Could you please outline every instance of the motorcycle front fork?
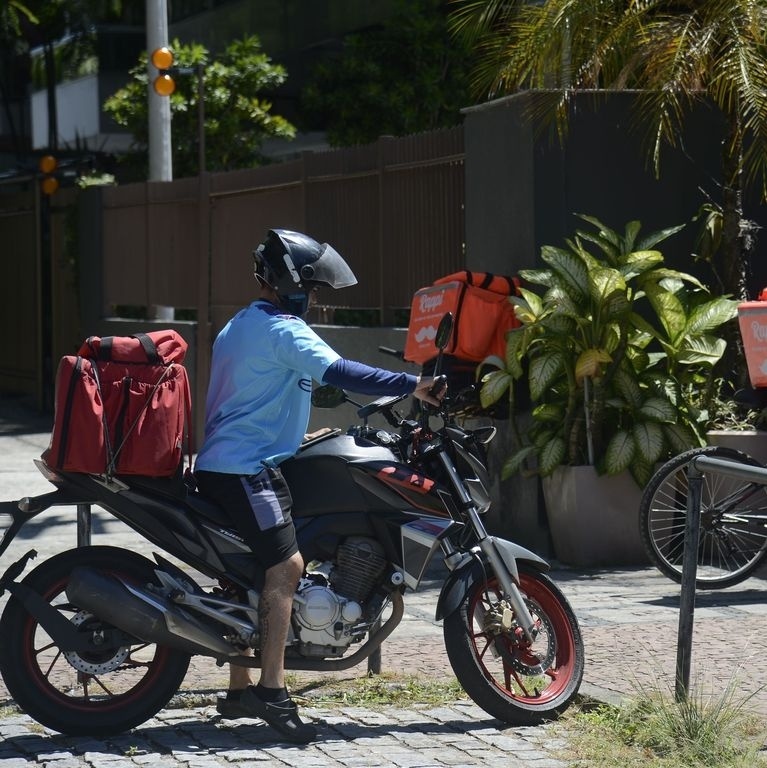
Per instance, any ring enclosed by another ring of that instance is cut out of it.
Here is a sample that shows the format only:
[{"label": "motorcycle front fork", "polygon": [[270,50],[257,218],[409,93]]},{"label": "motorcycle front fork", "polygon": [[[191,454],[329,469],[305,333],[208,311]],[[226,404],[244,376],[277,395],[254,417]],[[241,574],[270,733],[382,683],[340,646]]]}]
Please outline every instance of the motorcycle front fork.
[{"label": "motorcycle front fork", "polygon": [[[515,558],[511,552],[506,551],[501,541],[488,534],[480,516],[453,463],[443,450],[440,454],[441,462],[462,502],[466,514],[476,535],[479,547],[496,576],[507,599],[528,642],[534,642],[536,633],[536,624],[519,590],[519,576]],[[447,562],[456,552],[450,542],[444,538],[442,543]],[[454,551],[445,551],[445,547]]]},{"label": "motorcycle front fork", "polygon": [[[537,633],[537,623],[533,618],[521,593],[518,584],[518,571],[516,567],[516,563],[511,555],[505,555],[498,547],[498,541],[493,537],[487,535],[478,542],[478,547],[486,559],[498,579],[503,593],[516,617],[518,626],[523,630],[525,638],[531,643],[535,640]],[[443,539],[442,547],[448,567],[456,567],[465,560],[467,553],[457,551],[449,540]]]},{"label": "motorcycle front fork", "polygon": [[[519,573],[516,560],[510,552],[506,552],[495,537],[489,536],[475,505],[453,463],[443,449],[439,455],[442,466],[447,473],[476,535],[479,547],[496,576],[526,638],[531,643],[535,640],[536,625],[519,590]],[[448,558],[452,553],[447,552]]]}]

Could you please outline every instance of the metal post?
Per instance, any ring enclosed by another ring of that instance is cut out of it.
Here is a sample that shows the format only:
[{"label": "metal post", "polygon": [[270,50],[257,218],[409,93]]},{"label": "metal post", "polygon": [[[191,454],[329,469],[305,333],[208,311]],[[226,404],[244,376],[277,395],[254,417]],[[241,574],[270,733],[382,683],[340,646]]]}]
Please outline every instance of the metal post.
[{"label": "metal post", "polygon": [[87,503],[77,504],[77,547],[90,546],[91,542],[92,522],[91,505]]},{"label": "metal post", "polygon": [[206,170],[205,126],[205,106],[204,83],[204,64],[198,63],[196,68],[198,95],[198,173],[201,177]]},{"label": "metal post", "polygon": [[54,402],[54,384],[55,372],[53,364],[53,289],[52,284],[53,272],[51,196],[42,193],[38,184],[36,193],[39,203],[39,221],[40,243],[39,269],[40,327],[39,337],[40,341],[41,373],[40,402],[43,411],[49,412],[53,410]]},{"label": "metal post", "polygon": [[[149,181],[169,181],[173,180],[171,141],[171,122],[170,99],[156,93],[152,85],[156,71],[152,63],[148,60],[148,123]],[[168,45],[167,0],[146,0],[146,34],[147,50],[150,57],[153,50]]]},{"label": "metal post", "polygon": [[677,649],[675,695],[676,701],[685,701],[689,690],[694,617],[701,504],[702,475],[694,458],[687,467],[688,489],[684,542]]},{"label": "metal post", "polygon": [[[382,655],[381,646],[379,645],[377,649],[368,657],[368,675],[378,675],[381,673],[382,663]],[[371,635],[376,633],[381,627],[381,622],[379,618],[370,629]]]}]

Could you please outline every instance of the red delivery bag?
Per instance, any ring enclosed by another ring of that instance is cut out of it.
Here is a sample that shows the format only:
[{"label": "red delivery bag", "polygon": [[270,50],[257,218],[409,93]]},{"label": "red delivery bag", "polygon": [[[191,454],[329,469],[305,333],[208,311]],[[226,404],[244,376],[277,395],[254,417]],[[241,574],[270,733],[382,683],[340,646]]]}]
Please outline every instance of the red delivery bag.
[{"label": "red delivery bag", "polygon": [[170,477],[178,471],[182,460],[185,425],[190,427],[191,401],[187,372],[182,364],[188,346],[179,334],[171,329],[123,337],[89,337],[75,356],[66,356],[61,359],[56,377],[54,425],[50,444],[42,457],[49,466],[59,470],[107,475],[141,475],[151,477]]},{"label": "red delivery bag", "polygon": [[505,356],[506,334],[511,328],[520,327],[509,296],[516,295],[519,284],[518,278],[464,270],[439,279],[430,286],[419,289],[413,297],[404,354],[405,360],[421,364],[435,357],[437,353],[434,341],[438,324],[447,311],[453,313],[454,323],[452,336],[445,353],[468,362],[480,362],[490,355]]},{"label": "red delivery bag", "polygon": [[739,326],[745,352],[750,383],[755,388],[767,388],[767,299],[759,301],[744,302],[738,305]]}]

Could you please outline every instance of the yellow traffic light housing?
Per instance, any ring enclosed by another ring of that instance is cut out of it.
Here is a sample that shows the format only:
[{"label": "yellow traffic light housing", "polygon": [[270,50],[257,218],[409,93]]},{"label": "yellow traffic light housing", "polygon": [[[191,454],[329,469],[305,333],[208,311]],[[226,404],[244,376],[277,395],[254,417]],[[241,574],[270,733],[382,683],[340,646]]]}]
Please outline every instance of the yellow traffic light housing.
[{"label": "yellow traffic light housing", "polygon": [[40,158],[38,165],[39,170],[43,175],[40,184],[43,194],[50,196],[58,190],[59,186],[59,180],[54,174],[58,167],[58,161],[53,155],[45,155]]},{"label": "yellow traffic light housing", "polygon": [[175,90],[176,85],[174,79],[168,74],[160,74],[153,82],[153,87],[156,93],[162,96],[170,96]]},{"label": "yellow traffic light housing", "polygon": [[151,58],[152,64],[159,70],[167,70],[171,68],[174,61],[174,57],[172,51],[164,46],[152,52]]},{"label": "yellow traffic light housing", "polygon": [[150,58],[151,62],[158,70],[158,75],[153,81],[153,87],[156,93],[162,96],[170,96],[175,90],[176,86],[175,81],[170,73],[174,62],[174,57],[172,51],[168,48],[164,46],[153,51]]}]

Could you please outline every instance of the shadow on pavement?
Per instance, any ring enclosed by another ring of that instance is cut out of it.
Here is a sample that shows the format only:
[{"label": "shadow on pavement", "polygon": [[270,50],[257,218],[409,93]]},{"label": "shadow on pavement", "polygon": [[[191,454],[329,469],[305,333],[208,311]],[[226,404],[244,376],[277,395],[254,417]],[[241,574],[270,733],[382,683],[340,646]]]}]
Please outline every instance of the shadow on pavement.
[{"label": "shadow on pavement", "polygon": [[38,409],[31,398],[24,396],[15,397],[2,394],[0,398],[0,434],[7,435],[14,435],[37,434],[51,431],[53,423],[53,414],[44,412]]},{"label": "shadow on pavement", "polygon": [[237,760],[237,752],[250,750],[255,746],[291,750],[306,748],[328,741],[387,738],[396,733],[427,735],[471,735],[473,731],[510,727],[493,718],[457,720],[437,722],[415,717],[405,723],[396,722],[371,710],[371,719],[379,715],[380,723],[365,723],[347,719],[339,709],[338,719],[326,711],[322,713],[331,718],[332,722],[320,717],[312,720],[318,726],[318,738],[311,744],[304,746],[286,743],[267,725],[255,720],[239,723],[224,721],[217,715],[208,718],[205,711],[189,714],[189,719],[179,719],[167,724],[144,727],[104,739],[89,737],[71,737],[54,733],[48,735],[26,734],[6,738],[3,744],[4,748],[38,761],[44,756],[51,760],[58,752],[80,755],[86,752],[123,758],[129,754],[179,752],[207,754],[225,751],[232,754],[232,759]]}]

